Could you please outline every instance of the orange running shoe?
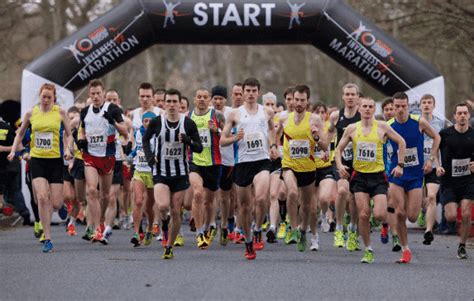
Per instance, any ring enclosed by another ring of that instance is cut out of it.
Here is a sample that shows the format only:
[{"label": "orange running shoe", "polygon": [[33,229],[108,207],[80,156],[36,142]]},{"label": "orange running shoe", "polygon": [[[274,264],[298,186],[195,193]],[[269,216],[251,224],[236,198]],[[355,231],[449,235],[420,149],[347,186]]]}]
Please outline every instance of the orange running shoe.
[{"label": "orange running shoe", "polygon": [[162,236],[163,238],[161,242],[163,247],[166,247],[167,246],[168,236],[168,231],[162,231]]},{"label": "orange running shoe", "polygon": [[254,246],[255,250],[259,251],[264,249],[264,242],[262,238],[262,232],[260,231],[255,231],[254,234],[254,240],[253,238]]},{"label": "orange running shoe", "polygon": [[96,229],[95,233],[92,238],[92,243],[99,242],[97,241],[102,241],[103,237],[102,233],[99,227],[98,229]]},{"label": "orange running shoe", "polygon": [[403,251],[402,256],[397,262],[397,263],[404,264],[410,263],[411,259],[411,251],[409,249],[405,249],[407,250]]},{"label": "orange running shoe", "polygon": [[70,236],[75,236],[77,234],[75,229],[75,225],[73,224],[69,224],[67,230],[67,234]]},{"label": "orange running shoe", "polygon": [[235,237],[235,232],[233,231],[229,233],[228,232],[228,237],[229,241],[234,241]]},{"label": "orange running shoe", "polygon": [[100,231],[102,234],[105,230],[105,225],[106,224],[102,223],[100,225]]},{"label": "orange running shoe", "polygon": [[256,257],[256,252],[253,245],[253,242],[249,242],[251,243],[245,243],[246,248],[245,253],[244,255],[247,260],[254,260]]},{"label": "orange running shoe", "polygon": [[153,224],[153,226],[152,233],[154,237],[158,236],[160,231],[158,224]]}]

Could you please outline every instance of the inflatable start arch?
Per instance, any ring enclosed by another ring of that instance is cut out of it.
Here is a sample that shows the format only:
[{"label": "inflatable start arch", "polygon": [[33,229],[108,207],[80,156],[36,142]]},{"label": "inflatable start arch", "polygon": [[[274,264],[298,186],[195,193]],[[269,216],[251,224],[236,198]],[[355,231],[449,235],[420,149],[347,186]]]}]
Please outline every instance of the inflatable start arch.
[{"label": "inflatable start arch", "polygon": [[46,81],[58,85],[58,102],[68,106],[73,104],[73,91],[85,86],[90,79],[101,77],[154,44],[311,44],[316,47],[359,76],[386,95],[391,95],[398,91],[406,91],[412,101],[418,101],[421,95],[427,93],[434,95],[437,101],[436,114],[444,117],[444,79],[436,70],[353,10],[341,0],[270,0],[266,1],[210,0],[195,1],[187,0],[125,0],[118,6],[54,46],[24,69],[22,81],[22,115],[26,112],[36,100],[39,86]]}]

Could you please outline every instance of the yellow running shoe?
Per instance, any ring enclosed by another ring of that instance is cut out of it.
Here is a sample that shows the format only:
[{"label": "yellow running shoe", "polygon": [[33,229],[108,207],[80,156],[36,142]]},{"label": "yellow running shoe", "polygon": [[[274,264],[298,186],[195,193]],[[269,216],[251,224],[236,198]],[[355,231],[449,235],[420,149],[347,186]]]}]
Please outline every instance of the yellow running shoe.
[{"label": "yellow running shoe", "polygon": [[262,224],[262,231],[267,231],[270,225],[270,223],[271,222],[267,221],[266,222]]},{"label": "yellow running shoe", "polygon": [[173,259],[174,256],[173,253],[172,247],[166,247],[164,250],[164,252],[162,256],[162,259]]},{"label": "yellow running shoe", "polygon": [[151,232],[146,232],[144,238],[144,245],[146,245],[147,246],[151,244],[153,239],[153,233]]},{"label": "yellow running shoe", "polygon": [[41,222],[34,222],[34,235],[36,238],[40,238],[43,233],[43,228]]},{"label": "yellow running shoe", "polygon": [[217,231],[216,227],[212,226],[211,226],[209,230],[209,238],[208,236],[209,246],[217,235]]},{"label": "yellow running shoe", "polygon": [[339,248],[343,248],[344,246],[344,235],[343,231],[339,230],[337,230],[335,231],[334,240],[334,247]]},{"label": "yellow running shoe", "polygon": [[207,249],[208,245],[208,243],[203,234],[198,234],[197,238],[196,236],[197,244],[198,248],[201,249]]},{"label": "yellow running shoe", "polygon": [[180,234],[178,234],[175,240],[174,245],[175,246],[180,247],[184,246],[185,242],[184,236]]},{"label": "yellow running shoe", "polygon": [[287,226],[285,222],[281,222],[278,230],[277,237],[279,239],[285,239],[287,231]]},{"label": "yellow running shoe", "polygon": [[41,243],[44,243],[45,239],[45,237],[44,233],[42,233],[39,239],[40,244]]},{"label": "yellow running shoe", "polygon": [[352,252],[353,251],[359,251],[360,249],[358,238],[358,233],[354,231],[348,231],[348,237],[346,247],[347,250]]}]

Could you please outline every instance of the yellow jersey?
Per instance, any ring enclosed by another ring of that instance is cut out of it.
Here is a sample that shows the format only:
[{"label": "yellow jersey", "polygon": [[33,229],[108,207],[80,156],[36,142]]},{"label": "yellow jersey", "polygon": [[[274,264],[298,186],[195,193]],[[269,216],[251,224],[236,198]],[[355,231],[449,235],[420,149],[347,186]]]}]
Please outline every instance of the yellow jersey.
[{"label": "yellow jersey", "polygon": [[310,119],[311,113],[306,111],[304,118],[299,124],[295,124],[294,119],[295,113],[293,112],[288,115],[287,123],[284,127],[283,157],[282,162],[282,168],[288,168],[296,172],[308,172],[315,171],[316,168],[313,151],[315,148],[315,141],[312,134],[310,124]]},{"label": "yellow jersey", "polygon": [[354,156],[353,167],[356,171],[363,173],[376,173],[384,171],[385,169],[383,157],[383,149],[384,141],[378,137],[378,121],[373,120],[372,128],[367,136],[364,136],[362,132],[362,125],[361,121],[355,123],[356,129],[356,133],[355,138],[352,139]]},{"label": "yellow jersey", "polygon": [[30,117],[31,131],[30,154],[32,158],[61,158],[63,151],[62,135],[63,131],[63,126],[61,120],[59,105],[54,105],[49,112],[42,112],[39,106],[33,107],[31,118]]}]

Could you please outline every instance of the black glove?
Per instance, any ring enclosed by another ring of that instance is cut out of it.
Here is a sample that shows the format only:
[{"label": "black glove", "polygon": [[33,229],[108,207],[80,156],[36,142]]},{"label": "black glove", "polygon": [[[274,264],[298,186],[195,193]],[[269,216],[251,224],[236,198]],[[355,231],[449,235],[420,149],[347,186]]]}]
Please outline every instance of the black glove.
[{"label": "black glove", "polygon": [[72,136],[75,142],[76,140],[77,142],[78,136],[78,131],[75,127],[73,130],[72,128]]},{"label": "black glove", "polygon": [[77,140],[76,142],[78,149],[82,151],[86,151],[87,149],[87,147],[88,143],[86,139],[79,139],[81,140]]},{"label": "black glove", "polygon": [[115,125],[115,121],[108,111],[104,111],[103,117],[110,123],[108,124]]},{"label": "black glove", "polygon": [[153,169],[156,163],[155,156],[152,156],[148,161],[148,163],[149,167]]},{"label": "black glove", "polygon": [[124,151],[125,155],[129,155],[131,153],[132,149],[132,143],[130,140],[126,145],[122,145],[123,153]]},{"label": "black glove", "polygon": [[191,144],[191,137],[190,137],[185,134],[180,133],[182,143],[189,145]]}]

